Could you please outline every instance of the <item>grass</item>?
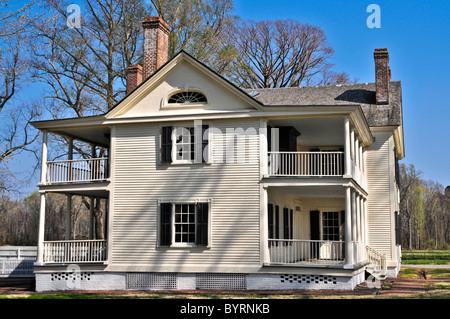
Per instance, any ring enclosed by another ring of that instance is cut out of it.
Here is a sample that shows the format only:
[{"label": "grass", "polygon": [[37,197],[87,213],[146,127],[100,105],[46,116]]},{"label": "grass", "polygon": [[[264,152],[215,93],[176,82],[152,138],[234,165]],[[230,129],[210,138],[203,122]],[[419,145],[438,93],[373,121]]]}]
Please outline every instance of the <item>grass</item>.
[{"label": "grass", "polygon": [[[58,292],[50,293],[23,293],[4,295],[0,295],[0,299],[64,299],[68,300],[83,299],[193,299],[297,299],[450,299],[450,268],[443,269],[435,268],[409,268],[405,267],[401,269],[400,277],[414,279],[422,279],[425,285],[426,292],[412,295],[395,295],[369,294],[363,294],[356,292],[337,293],[329,292],[309,292],[309,293],[294,291],[279,293],[274,293],[266,292],[262,293],[254,292],[218,293],[213,291],[206,293],[190,293],[172,292],[168,293],[145,291],[130,291],[99,293],[91,292],[87,293],[62,293]],[[434,255],[440,257],[448,255],[448,252],[410,252],[406,254],[417,256],[429,253],[428,257]],[[385,292],[395,290],[395,282],[391,280],[386,280],[381,290]],[[442,260],[434,257],[426,260]],[[409,259],[412,260],[422,260],[420,259]]]},{"label": "grass", "polygon": [[407,265],[450,265],[450,250],[442,251],[436,251],[432,250],[426,251],[422,250],[420,251],[402,251],[402,264]]}]

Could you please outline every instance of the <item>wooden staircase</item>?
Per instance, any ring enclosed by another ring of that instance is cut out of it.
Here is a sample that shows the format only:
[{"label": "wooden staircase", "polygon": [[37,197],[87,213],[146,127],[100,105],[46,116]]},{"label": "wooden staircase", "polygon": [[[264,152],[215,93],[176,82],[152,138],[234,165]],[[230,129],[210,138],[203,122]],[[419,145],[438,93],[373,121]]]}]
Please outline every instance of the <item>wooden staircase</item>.
[{"label": "wooden staircase", "polygon": [[387,271],[386,258],[385,254],[383,254],[370,247],[371,246],[366,246],[366,250],[367,256],[369,263],[366,267],[366,271],[368,272],[377,279],[381,281],[385,280],[387,275]]}]

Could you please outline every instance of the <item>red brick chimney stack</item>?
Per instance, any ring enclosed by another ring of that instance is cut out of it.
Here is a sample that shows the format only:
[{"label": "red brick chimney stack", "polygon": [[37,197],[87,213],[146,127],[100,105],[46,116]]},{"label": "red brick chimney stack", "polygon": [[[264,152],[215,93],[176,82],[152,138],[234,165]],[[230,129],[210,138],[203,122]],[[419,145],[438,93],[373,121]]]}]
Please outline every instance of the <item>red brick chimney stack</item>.
[{"label": "red brick chimney stack", "polygon": [[376,87],[376,104],[389,104],[389,85],[391,78],[391,71],[389,65],[389,56],[388,51],[385,47],[381,49],[375,49],[374,55],[375,65]]},{"label": "red brick chimney stack", "polygon": [[144,81],[168,60],[168,39],[170,31],[169,26],[162,18],[157,16],[155,17],[146,17],[142,23],[144,30],[144,40],[143,63],[143,77],[142,81]]},{"label": "red brick chimney stack", "polygon": [[139,64],[135,64],[133,65],[129,65],[127,68],[126,72],[127,78],[127,82],[126,93],[127,95],[132,91],[138,86],[141,84],[142,80],[142,68]]}]

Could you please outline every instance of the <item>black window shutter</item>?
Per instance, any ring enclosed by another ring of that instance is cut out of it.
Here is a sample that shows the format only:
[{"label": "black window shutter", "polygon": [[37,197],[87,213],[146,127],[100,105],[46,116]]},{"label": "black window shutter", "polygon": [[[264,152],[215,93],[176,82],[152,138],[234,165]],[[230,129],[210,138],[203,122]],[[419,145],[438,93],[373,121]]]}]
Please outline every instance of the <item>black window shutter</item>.
[{"label": "black window shutter", "polygon": [[[342,211],[340,212],[341,216],[341,235],[342,241],[346,242],[345,241],[345,211]],[[342,246],[342,258],[345,258],[345,242]]]},{"label": "black window shutter", "polygon": [[289,209],[285,207],[283,210],[283,239],[289,239]]},{"label": "black window shutter", "polygon": [[209,125],[202,125],[202,162],[204,163],[209,161],[208,155],[209,156],[208,152],[207,151],[205,155],[205,150],[209,143],[209,138],[207,133],[204,133],[209,129]]},{"label": "black window shutter", "polygon": [[[313,241],[320,240],[320,212],[318,211],[310,211],[310,224],[311,240]],[[317,242],[311,242],[311,248],[312,258],[318,258],[319,256],[319,243]]]},{"label": "black window shutter", "polygon": [[171,163],[172,161],[172,140],[171,136],[172,136],[173,127],[171,126],[164,126],[163,128],[162,126],[161,139],[161,162],[164,163]]},{"label": "black window shutter", "polygon": [[273,204],[268,204],[268,237],[269,239],[273,239],[274,232],[273,231],[274,223],[273,219],[274,217]]},{"label": "black window shutter", "polygon": [[162,246],[167,246],[171,245],[172,237],[172,224],[171,220],[172,212],[172,203],[161,203],[160,206],[160,243],[158,243]]},{"label": "black window shutter", "polygon": [[294,228],[293,219],[294,213],[293,215],[293,211],[291,208],[290,213],[290,239],[293,239],[293,230]]},{"label": "black window shutter", "polygon": [[277,205],[276,204],[275,209],[275,239],[280,239],[279,234],[279,228],[280,230],[279,223],[279,206]]},{"label": "black window shutter", "polygon": [[398,212],[399,211],[395,211],[395,231],[396,241],[396,245],[401,245],[401,221],[400,216]]},{"label": "black window shutter", "polygon": [[320,240],[320,228],[319,211],[310,211],[310,226],[311,236],[311,240]]},{"label": "black window shutter", "polygon": [[196,206],[196,245],[203,246],[207,246],[208,244],[208,231],[209,207],[209,203],[205,202],[199,202]]}]

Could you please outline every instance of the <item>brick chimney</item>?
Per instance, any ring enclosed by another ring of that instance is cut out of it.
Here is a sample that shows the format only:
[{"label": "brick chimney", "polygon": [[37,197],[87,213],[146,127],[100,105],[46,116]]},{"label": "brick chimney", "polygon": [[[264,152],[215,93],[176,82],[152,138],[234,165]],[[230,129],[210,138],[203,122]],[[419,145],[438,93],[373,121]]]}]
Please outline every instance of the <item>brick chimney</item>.
[{"label": "brick chimney", "polygon": [[170,31],[167,23],[161,17],[156,16],[156,17],[145,17],[142,25],[144,29],[144,38],[143,61],[143,76],[142,81],[144,81],[168,60],[168,39]]},{"label": "brick chimney", "polygon": [[127,80],[126,94],[128,95],[128,94],[141,84],[142,80],[142,68],[139,64],[135,64],[133,65],[129,65],[126,70]]},{"label": "brick chimney", "polygon": [[376,89],[376,104],[389,104],[389,85],[391,78],[391,71],[389,65],[389,56],[388,51],[385,47],[381,49],[375,49],[374,55],[375,65]]}]

